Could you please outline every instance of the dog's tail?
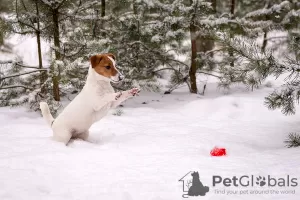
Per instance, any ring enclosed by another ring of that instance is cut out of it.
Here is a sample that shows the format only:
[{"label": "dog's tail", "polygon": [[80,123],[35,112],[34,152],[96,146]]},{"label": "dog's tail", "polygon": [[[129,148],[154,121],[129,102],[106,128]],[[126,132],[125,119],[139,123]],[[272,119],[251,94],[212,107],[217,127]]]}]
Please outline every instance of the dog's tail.
[{"label": "dog's tail", "polygon": [[54,119],[50,112],[50,110],[47,103],[45,102],[40,102],[40,107],[42,114],[43,117],[51,128],[52,122],[53,124]]}]

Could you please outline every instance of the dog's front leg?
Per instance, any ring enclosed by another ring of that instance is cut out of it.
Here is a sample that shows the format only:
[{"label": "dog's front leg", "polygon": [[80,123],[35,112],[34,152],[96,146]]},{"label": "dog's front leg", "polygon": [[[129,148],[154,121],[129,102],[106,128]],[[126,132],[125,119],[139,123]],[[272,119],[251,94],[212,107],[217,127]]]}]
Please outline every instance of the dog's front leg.
[{"label": "dog's front leg", "polygon": [[95,102],[94,110],[97,111],[101,110],[101,108],[109,103],[112,103],[118,101],[122,94],[121,92],[117,93],[106,94],[101,97],[100,98],[99,102]]},{"label": "dog's front leg", "polygon": [[133,88],[133,89],[121,92],[121,96],[115,101],[112,103],[111,108],[115,108],[123,102],[128,99],[134,96],[137,96],[139,94],[140,90],[141,89],[135,88]]}]

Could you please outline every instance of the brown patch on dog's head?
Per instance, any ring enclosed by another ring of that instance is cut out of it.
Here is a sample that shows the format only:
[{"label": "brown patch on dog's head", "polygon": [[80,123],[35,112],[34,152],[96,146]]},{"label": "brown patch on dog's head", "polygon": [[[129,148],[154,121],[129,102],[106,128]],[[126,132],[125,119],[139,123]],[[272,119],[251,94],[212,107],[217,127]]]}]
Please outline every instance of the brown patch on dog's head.
[{"label": "brown patch on dog's head", "polygon": [[105,54],[101,54],[95,55],[90,58],[91,65],[92,67],[96,72],[97,73],[105,77],[110,78],[115,76],[118,74],[118,70],[116,69],[115,65],[109,57],[115,60],[115,56],[113,54],[109,53]]}]

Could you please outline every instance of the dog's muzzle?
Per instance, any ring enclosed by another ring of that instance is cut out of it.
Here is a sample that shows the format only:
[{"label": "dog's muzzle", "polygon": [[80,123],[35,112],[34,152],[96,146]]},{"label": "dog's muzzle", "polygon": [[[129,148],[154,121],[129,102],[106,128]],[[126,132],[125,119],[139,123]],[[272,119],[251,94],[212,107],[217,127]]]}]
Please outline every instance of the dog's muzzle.
[{"label": "dog's muzzle", "polygon": [[120,73],[116,74],[115,76],[111,77],[111,80],[115,83],[117,83],[123,81],[125,77],[123,77],[125,76]]},{"label": "dog's muzzle", "polygon": [[119,78],[118,76],[119,80],[119,81],[123,81],[125,77],[123,76],[125,75],[119,74]]}]

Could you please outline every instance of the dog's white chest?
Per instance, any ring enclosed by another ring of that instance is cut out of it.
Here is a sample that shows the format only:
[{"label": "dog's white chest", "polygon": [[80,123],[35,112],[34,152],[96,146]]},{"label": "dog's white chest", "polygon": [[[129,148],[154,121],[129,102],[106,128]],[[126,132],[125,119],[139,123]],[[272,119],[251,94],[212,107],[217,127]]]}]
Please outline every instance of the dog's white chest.
[{"label": "dog's white chest", "polygon": [[92,121],[96,122],[98,121],[105,116],[106,116],[111,107],[111,103],[109,103],[105,105],[99,110],[94,112],[93,115],[94,115],[93,118],[94,120]]},{"label": "dog's white chest", "polygon": [[[98,121],[106,115],[110,109],[112,104],[112,102],[106,103],[104,103],[102,97],[108,94],[114,93],[114,90],[110,84],[104,84],[99,81],[98,80],[97,85],[93,90],[94,90],[93,96],[92,94],[90,98],[94,99],[93,103],[95,107],[97,107],[92,114],[93,114],[93,123]],[[99,107],[97,106],[102,105]]]}]

